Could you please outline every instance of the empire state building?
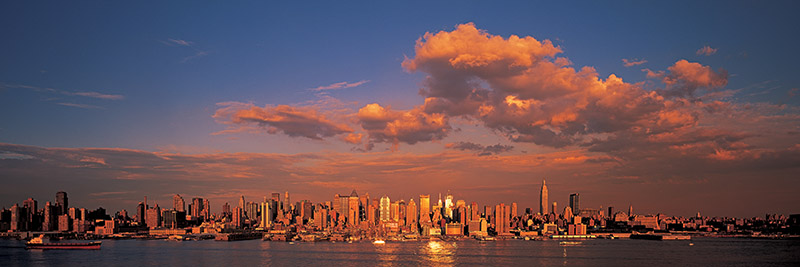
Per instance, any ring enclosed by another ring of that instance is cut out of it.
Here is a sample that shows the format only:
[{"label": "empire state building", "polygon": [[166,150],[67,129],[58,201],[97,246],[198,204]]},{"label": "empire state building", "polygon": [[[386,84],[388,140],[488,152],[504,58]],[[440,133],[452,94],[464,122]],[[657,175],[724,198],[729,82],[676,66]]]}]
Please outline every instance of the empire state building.
[{"label": "empire state building", "polygon": [[546,184],[545,179],[543,179],[542,185],[540,193],[540,212],[543,216],[544,215],[548,214],[548,190]]}]

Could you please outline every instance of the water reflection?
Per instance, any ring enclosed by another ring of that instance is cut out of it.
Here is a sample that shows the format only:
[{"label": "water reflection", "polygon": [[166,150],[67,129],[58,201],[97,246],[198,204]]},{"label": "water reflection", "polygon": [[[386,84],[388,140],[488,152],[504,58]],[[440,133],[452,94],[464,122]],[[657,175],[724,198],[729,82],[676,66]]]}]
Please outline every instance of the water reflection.
[{"label": "water reflection", "polygon": [[272,256],[270,252],[271,244],[271,242],[259,242],[262,244],[260,245],[261,251],[260,256],[261,262],[260,266],[271,266],[272,260]]},{"label": "water reflection", "polygon": [[421,254],[425,256],[424,259],[429,264],[437,266],[453,266],[455,262],[454,256],[457,246],[456,242],[452,242],[436,241],[432,240],[427,243],[427,246],[423,246],[421,249]]},{"label": "water reflection", "polygon": [[379,263],[378,266],[393,266],[398,259],[397,252],[399,243],[388,242],[384,244],[375,244],[374,246],[378,254],[378,259]]}]

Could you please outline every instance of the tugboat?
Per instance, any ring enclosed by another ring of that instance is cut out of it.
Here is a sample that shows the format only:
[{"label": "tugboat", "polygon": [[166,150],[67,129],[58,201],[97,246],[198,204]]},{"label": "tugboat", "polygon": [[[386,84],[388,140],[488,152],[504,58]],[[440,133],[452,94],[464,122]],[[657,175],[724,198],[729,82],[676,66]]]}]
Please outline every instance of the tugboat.
[{"label": "tugboat", "polygon": [[44,249],[42,250],[51,249],[64,249],[87,250],[99,250],[101,246],[101,242],[97,241],[85,243],[54,243],[44,242],[45,238],[43,234],[38,237],[34,238],[30,241],[26,243],[26,249]]}]

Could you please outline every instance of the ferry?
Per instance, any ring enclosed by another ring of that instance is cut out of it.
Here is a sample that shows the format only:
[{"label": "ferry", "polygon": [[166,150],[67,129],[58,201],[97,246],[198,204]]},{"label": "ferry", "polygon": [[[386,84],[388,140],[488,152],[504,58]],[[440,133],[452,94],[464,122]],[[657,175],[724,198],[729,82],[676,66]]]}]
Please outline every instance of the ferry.
[{"label": "ferry", "polygon": [[372,242],[374,243],[372,244],[385,244],[385,241],[383,240],[376,240]]},{"label": "ferry", "polygon": [[61,249],[84,250],[99,250],[101,246],[101,242],[97,241],[85,243],[53,243],[45,242],[45,238],[43,234],[38,237],[34,238],[30,241],[26,243],[26,249],[41,249],[45,250],[54,249]]}]

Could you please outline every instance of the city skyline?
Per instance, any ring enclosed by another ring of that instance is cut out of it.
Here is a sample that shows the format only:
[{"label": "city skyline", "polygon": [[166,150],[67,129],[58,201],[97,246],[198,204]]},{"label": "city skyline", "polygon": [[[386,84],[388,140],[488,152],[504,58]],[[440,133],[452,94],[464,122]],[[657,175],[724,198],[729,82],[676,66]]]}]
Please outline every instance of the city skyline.
[{"label": "city skyline", "polygon": [[335,194],[372,193],[372,198],[413,199],[447,193],[481,203],[515,203],[536,211],[577,206],[584,208],[614,207],[621,212],[631,205],[643,213],[745,217],[798,213],[800,179],[800,82],[794,66],[800,57],[794,50],[797,2],[779,1],[766,5],[734,0],[723,5],[708,3],[583,3],[576,5],[525,3],[506,4],[445,2],[435,3],[370,3],[348,6],[320,2],[310,7],[286,3],[221,4],[200,6],[171,3],[140,7],[121,3],[0,3],[0,34],[13,41],[0,43],[0,160],[0,205],[12,205],[29,198],[52,199],[52,192],[70,192],[70,206],[132,211],[143,195],[163,206],[200,197],[220,211],[222,203],[239,204],[241,196],[256,200],[275,192],[292,192],[291,199],[321,203]]}]

